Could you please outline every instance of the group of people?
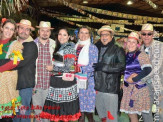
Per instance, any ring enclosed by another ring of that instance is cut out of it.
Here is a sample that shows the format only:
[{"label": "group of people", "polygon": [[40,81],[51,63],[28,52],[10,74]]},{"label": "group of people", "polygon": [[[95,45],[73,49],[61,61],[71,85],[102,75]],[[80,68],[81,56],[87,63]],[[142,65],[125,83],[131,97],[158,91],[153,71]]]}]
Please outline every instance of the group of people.
[{"label": "group of people", "polygon": [[[91,43],[91,32],[88,27],[83,26],[78,31],[78,40],[76,44],[69,41],[70,36],[67,28],[60,28],[58,31],[58,35],[56,40],[50,39],[52,27],[50,22],[42,21],[40,23],[36,28],[38,28],[38,37],[34,40],[30,35],[35,29],[29,20],[23,19],[18,23],[11,19],[7,19],[1,22],[0,45],[0,93],[1,97],[0,102],[0,120],[5,122],[7,121],[20,122],[30,122],[32,117],[31,114],[31,110],[33,110],[35,115],[34,118],[36,122],[61,121],[67,122],[70,121],[74,121],[85,122],[85,117],[87,117],[89,122],[95,122],[93,115],[96,107],[101,122],[118,122],[118,110],[127,114],[132,122],[138,122],[138,115],[142,114],[144,122],[153,122],[154,118],[151,111],[154,101],[156,101],[156,91],[160,88],[160,92],[157,92],[159,102],[155,103],[158,107],[159,121],[163,122],[163,115],[162,111],[163,105],[163,83],[161,80],[163,77],[163,64],[162,60],[163,54],[163,43],[153,39],[155,32],[152,24],[144,24],[141,29],[140,33],[132,32],[128,36],[127,40],[118,44],[114,38],[114,31],[110,26],[106,25],[102,26],[97,32],[100,37],[100,41],[95,44]],[[122,86],[123,91],[123,95],[120,106],[118,95],[120,90],[120,86]],[[120,81],[123,74],[124,76],[123,86]],[[140,40],[141,37],[143,44],[143,46]]]}]

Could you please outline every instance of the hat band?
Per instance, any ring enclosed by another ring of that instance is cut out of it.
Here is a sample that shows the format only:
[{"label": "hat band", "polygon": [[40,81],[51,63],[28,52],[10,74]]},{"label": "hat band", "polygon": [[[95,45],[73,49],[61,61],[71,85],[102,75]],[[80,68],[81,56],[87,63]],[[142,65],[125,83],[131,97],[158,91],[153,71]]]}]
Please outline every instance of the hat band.
[{"label": "hat band", "polygon": [[139,39],[135,37],[127,37],[130,38],[134,39],[138,41]]}]

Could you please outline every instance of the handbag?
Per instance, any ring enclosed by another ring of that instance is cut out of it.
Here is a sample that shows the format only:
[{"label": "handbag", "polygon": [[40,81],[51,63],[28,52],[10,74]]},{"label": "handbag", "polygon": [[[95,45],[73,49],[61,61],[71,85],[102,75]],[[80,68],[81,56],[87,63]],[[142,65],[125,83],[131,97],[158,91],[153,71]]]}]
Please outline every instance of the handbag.
[{"label": "handbag", "polygon": [[75,76],[74,74],[70,73],[63,73],[62,78],[62,80],[67,81],[73,81]]},{"label": "handbag", "polygon": [[77,81],[77,85],[78,89],[87,89],[88,87],[88,81],[87,74],[77,73],[75,75]]}]

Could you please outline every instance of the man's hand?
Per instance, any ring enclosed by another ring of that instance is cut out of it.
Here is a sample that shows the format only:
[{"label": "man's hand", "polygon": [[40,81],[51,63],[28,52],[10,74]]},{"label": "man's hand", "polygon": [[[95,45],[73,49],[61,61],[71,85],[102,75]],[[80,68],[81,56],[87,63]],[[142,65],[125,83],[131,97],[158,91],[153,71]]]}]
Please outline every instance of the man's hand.
[{"label": "man's hand", "polygon": [[53,65],[47,65],[46,68],[46,70],[51,71],[53,71]]},{"label": "man's hand", "polygon": [[101,71],[102,69],[102,65],[104,64],[100,63],[93,63],[93,66],[92,66],[95,70],[96,71]]},{"label": "man's hand", "polygon": [[128,77],[126,81],[130,83],[134,83],[133,82],[132,78],[136,77],[138,74],[134,73],[132,74]]}]

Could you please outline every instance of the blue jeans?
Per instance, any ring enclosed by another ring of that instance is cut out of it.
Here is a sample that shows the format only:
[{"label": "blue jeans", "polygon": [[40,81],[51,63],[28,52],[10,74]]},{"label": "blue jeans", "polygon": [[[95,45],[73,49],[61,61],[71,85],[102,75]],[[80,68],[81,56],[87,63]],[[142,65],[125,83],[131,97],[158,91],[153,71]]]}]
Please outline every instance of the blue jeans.
[{"label": "blue jeans", "polygon": [[31,117],[30,119],[31,111],[30,104],[32,96],[32,92],[33,88],[27,88],[19,90],[19,95],[21,96],[22,100],[22,105],[25,106],[26,112],[25,111],[25,116],[21,115],[20,110],[18,110],[20,111],[16,113],[16,117],[14,119],[13,117],[13,122],[31,122]]}]

